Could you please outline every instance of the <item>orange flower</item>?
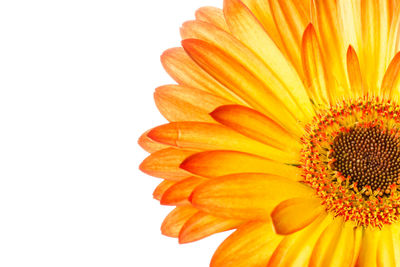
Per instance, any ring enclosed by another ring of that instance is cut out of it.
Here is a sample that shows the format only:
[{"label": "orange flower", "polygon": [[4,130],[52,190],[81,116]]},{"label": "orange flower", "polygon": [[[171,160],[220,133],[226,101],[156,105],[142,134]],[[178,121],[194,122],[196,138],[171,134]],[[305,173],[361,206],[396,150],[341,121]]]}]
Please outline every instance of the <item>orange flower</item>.
[{"label": "orange flower", "polygon": [[159,87],[154,94],[157,107],[170,123],[156,127],[142,135],[138,143],[151,154],[139,167],[143,172],[164,179],[153,193],[161,204],[176,206],[162,224],[162,234],[178,238],[181,243],[192,242],[222,231],[237,230],[220,245],[211,261],[211,266],[400,266],[400,101],[400,66],[400,4],[394,0],[268,0],[225,0],[223,10],[209,7],[200,8],[196,13],[196,20],[184,23],[181,29],[182,47],[169,49],[161,57],[163,66],[178,84]]}]

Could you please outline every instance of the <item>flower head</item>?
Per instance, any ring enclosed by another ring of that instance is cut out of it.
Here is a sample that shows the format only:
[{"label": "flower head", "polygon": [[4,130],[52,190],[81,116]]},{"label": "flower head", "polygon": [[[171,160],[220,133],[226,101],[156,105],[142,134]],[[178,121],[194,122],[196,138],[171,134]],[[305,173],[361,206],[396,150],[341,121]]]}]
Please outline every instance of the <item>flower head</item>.
[{"label": "flower head", "polygon": [[209,7],[201,8],[196,12],[196,20],[184,23],[181,29],[182,47],[169,49],[162,56],[163,67],[179,84],[157,87],[155,94],[156,105],[170,123],[153,128],[141,136],[139,144],[151,154],[139,167],[146,173],[164,179],[154,192],[154,196],[161,204],[176,206],[163,222],[162,231],[165,235],[178,238],[181,243],[192,242],[216,233],[232,229],[237,230],[221,244],[211,262],[211,266],[399,266],[400,230],[400,80],[400,7],[397,0],[268,0],[225,0],[223,10]]}]

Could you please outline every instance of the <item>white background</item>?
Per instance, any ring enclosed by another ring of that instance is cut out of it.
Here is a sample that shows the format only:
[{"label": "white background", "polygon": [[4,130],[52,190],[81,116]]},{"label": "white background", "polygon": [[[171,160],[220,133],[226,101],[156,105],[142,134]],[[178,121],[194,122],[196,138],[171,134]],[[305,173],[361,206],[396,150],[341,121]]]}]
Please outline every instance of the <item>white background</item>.
[{"label": "white background", "polygon": [[152,94],[155,87],[173,82],[162,69],[158,59],[163,50],[180,44],[179,27],[186,20],[194,19],[194,10],[204,5],[223,6],[220,0],[97,1],[81,0],[57,1],[14,1],[0,1],[0,266],[151,266],[207,266],[214,251],[228,233],[221,234],[193,244],[178,245],[177,240],[162,236],[159,229],[162,221],[171,208],[161,206],[152,197],[152,192],[160,180],[140,173],[137,167],[146,155],[137,144],[137,138],[147,129],[165,122],[154,106]]}]

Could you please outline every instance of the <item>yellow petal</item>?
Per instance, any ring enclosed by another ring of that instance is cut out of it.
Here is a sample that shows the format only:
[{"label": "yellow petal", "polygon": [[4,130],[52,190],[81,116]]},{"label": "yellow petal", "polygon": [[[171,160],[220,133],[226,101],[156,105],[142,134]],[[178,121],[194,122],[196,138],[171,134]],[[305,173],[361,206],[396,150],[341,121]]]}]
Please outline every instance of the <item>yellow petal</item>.
[{"label": "yellow petal", "polygon": [[319,39],[323,48],[321,51],[321,55],[324,59],[324,63],[329,67],[329,76],[334,77],[332,84],[329,88],[330,92],[331,100],[342,99],[344,95],[348,96],[348,85],[344,62],[345,62],[346,52],[348,44],[345,44],[340,29],[340,24],[338,18],[338,7],[336,1],[314,0],[312,2],[317,15],[313,17],[313,23],[316,27]]},{"label": "yellow petal", "polygon": [[364,230],[362,242],[357,263],[357,266],[364,266],[373,267],[377,266],[377,256],[378,244],[380,237],[381,234],[379,229],[373,229],[367,228]]},{"label": "yellow petal", "polygon": [[238,173],[262,173],[275,175],[285,177],[295,181],[299,181],[303,179],[301,169],[295,166],[279,163],[265,158],[250,154],[234,151],[217,150],[213,151],[207,151],[194,154],[183,161],[180,167],[187,171],[196,175],[213,178],[215,177]]},{"label": "yellow petal", "polygon": [[186,221],[196,213],[197,211],[196,209],[189,205],[187,206],[181,206],[177,207],[169,213],[162,223],[161,230],[162,234],[171,237],[179,237],[179,233]]},{"label": "yellow petal", "polygon": [[189,177],[185,179],[176,183],[167,189],[162,196],[161,201],[160,199],[160,204],[165,205],[178,205],[189,204],[188,199],[194,189],[199,185],[205,181],[206,181],[206,179],[197,177]]},{"label": "yellow petal", "polygon": [[237,61],[224,51],[204,41],[196,39],[187,39],[181,42],[183,46],[190,56],[205,70],[231,90],[242,99],[250,106],[264,113],[278,122],[286,128],[294,132],[298,132],[302,133],[302,129],[297,123],[295,116],[289,112],[288,107],[281,101],[277,97],[269,88],[244,66],[242,62]]},{"label": "yellow petal", "polygon": [[315,104],[325,107],[327,104],[332,102],[332,98],[329,93],[330,89],[328,86],[325,67],[322,56],[316,33],[312,24],[310,24],[305,31],[303,36],[302,45],[302,57],[304,72],[306,79],[307,85],[309,89],[310,96]]},{"label": "yellow petal", "polygon": [[240,220],[238,220],[221,218],[213,216],[203,212],[198,212],[190,218],[184,225],[181,230],[179,234],[179,243],[187,243],[196,241],[204,238],[213,234],[233,229],[244,223]]},{"label": "yellow petal", "polygon": [[222,29],[222,30],[229,31],[228,27],[225,20],[223,12],[220,8],[210,7],[206,6],[208,7],[202,7],[197,10],[195,14],[196,19],[202,21],[209,23],[218,27]]},{"label": "yellow petal", "polygon": [[356,266],[356,262],[357,263],[360,251],[362,242],[363,242],[363,229],[359,227],[358,227],[354,229],[355,234],[354,239],[354,250],[352,262],[350,266]]},{"label": "yellow petal", "polygon": [[388,53],[388,44],[390,20],[388,0],[363,0],[361,3],[362,38],[363,43],[362,48],[363,53],[360,59],[362,70],[365,75],[366,82],[369,90],[379,96],[381,82],[384,75],[384,72],[390,61],[391,57]]},{"label": "yellow petal", "polygon": [[398,52],[400,51],[400,9],[397,1],[389,1],[389,10],[392,10],[388,13],[392,16],[389,34],[388,49],[388,56],[386,57],[390,58]]},{"label": "yellow petal", "polygon": [[324,266],[328,267],[345,266],[353,266],[352,261],[354,256],[355,242],[355,230],[353,226],[348,224],[344,223],[340,217],[334,220],[325,230],[320,237],[316,244],[311,257],[309,266],[312,267]]},{"label": "yellow petal", "polygon": [[226,105],[233,102],[228,101],[228,100],[206,92],[201,90],[196,89],[183,86],[173,85],[158,87],[154,94],[155,102],[161,114],[169,121],[198,121],[213,122],[214,120],[210,117],[209,113],[221,105]]},{"label": "yellow petal", "polygon": [[389,99],[393,99],[393,96],[398,96],[400,92],[400,52],[396,54],[396,55],[391,62],[384,76],[381,87],[382,93],[385,96]]},{"label": "yellow petal", "polygon": [[238,105],[228,105],[226,106],[220,106],[210,114],[218,122],[242,134],[266,144],[276,147],[282,150],[300,150],[302,146],[300,143],[300,137],[291,135],[288,131],[283,128],[274,121],[261,113],[250,108]]},{"label": "yellow petal", "polygon": [[172,148],[168,148],[156,152],[147,157],[141,164],[139,167],[139,169],[149,175],[169,180],[178,181],[191,175],[179,167],[183,160],[195,152],[188,151]]},{"label": "yellow petal", "polygon": [[[220,50],[228,56],[229,58],[245,68],[252,75],[260,81],[267,90],[283,103],[298,120],[305,120],[303,113],[304,108],[297,105],[296,100],[290,93],[285,86],[284,82],[275,74],[273,70],[269,68],[252,52],[230,34],[227,33],[210,24],[198,21],[189,21],[184,23],[181,29],[181,34],[183,39],[197,39],[202,40]],[[230,89],[240,96],[242,96],[235,91],[235,87]],[[261,101],[261,99],[254,99],[257,101]],[[227,84],[223,83],[228,87],[231,88]]]},{"label": "yellow petal", "polygon": [[360,48],[362,46],[361,33],[361,1],[336,0],[337,5],[338,23],[339,31],[343,40],[344,46],[345,48],[351,45],[358,53],[361,51]]},{"label": "yellow petal", "polygon": [[259,56],[275,75],[284,85],[284,91],[290,94],[297,103],[299,108],[305,112],[305,118],[311,118],[314,114],[314,112],[310,101],[302,82],[295,69],[287,60],[272,40],[264,30],[259,22],[240,0],[224,0],[224,8],[223,8],[227,23],[232,34]]},{"label": "yellow petal", "polygon": [[394,267],[398,266],[398,261],[396,265],[396,261],[395,254],[398,254],[398,251],[395,251],[395,249],[394,242],[398,242],[398,237],[394,239],[393,238],[393,233],[391,229],[391,225],[387,225],[383,227],[378,245],[377,252],[377,266],[380,267]]},{"label": "yellow petal", "polygon": [[241,0],[257,19],[263,27],[263,29],[267,32],[269,36],[279,48],[283,51],[283,46],[281,38],[273,17],[269,2],[264,0]]},{"label": "yellow petal", "polygon": [[321,234],[332,221],[332,217],[323,214],[318,218],[311,224],[303,230],[287,236],[282,240],[277,248],[274,252],[267,266],[269,267],[273,267],[277,266],[282,267],[291,267],[295,266],[304,267],[308,266],[310,260],[311,254],[317,241]]},{"label": "yellow petal", "polygon": [[278,234],[286,235],[291,234],[300,230],[312,223],[324,210],[322,205],[320,199],[314,198],[292,198],[282,202],[275,208],[271,214],[271,216],[275,229]]},{"label": "yellow petal", "polygon": [[174,122],[157,127],[150,131],[148,135],[149,137],[158,142],[181,148],[201,150],[232,150],[245,152],[262,156],[269,158],[274,158],[275,161],[294,163],[298,161],[298,151],[286,152],[277,149],[246,137],[222,125],[198,122]]},{"label": "yellow petal", "polygon": [[288,179],[271,175],[248,173],[250,174],[238,174],[225,176],[214,179],[204,183],[196,188],[191,195],[190,200],[195,207],[216,216],[240,219],[247,219],[268,220],[272,209],[279,203],[288,198],[301,197],[308,197],[314,193],[313,190],[306,186]]},{"label": "yellow petal", "polygon": [[281,236],[275,234],[271,223],[267,222],[263,223],[257,222],[251,222],[242,226],[222,243],[217,250],[212,258],[210,266],[215,267],[262,267],[266,266],[272,253],[282,238]]},{"label": "yellow petal", "polygon": [[271,0],[269,1],[275,22],[275,24],[278,29],[283,42],[284,49],[288,55],[293,65],[296,69],[301,76],[303,73],[301,58],[301,42],[303,33],[306,27],[310,21],[309,12],[301,3],[301,1],[297,0],[290,1],[282,0]]},{"label": "yellow petal", "polygon": [[392,236],[391,234],[393,245],[393,249],[395,252],[393,255],[395,259],[395,262],[400,262],[400,253],[397,252],[400,251],[400,225],[399,223],[395,223],[393,224],[392,224],[390,228],[391,228]]},{"label": "yellow petal", "polygon": [[232,95],[228,89],[217,81],[198,66],[186,53],[182,48],[172,48],[167,50],[162,54],[161,59],[162,64],[164,68],[171,77],[178,83],[182,85],[203,90],[214,93],[219,96],[221,96],[237,103],[242,103],[242,101],[238,100],[237,97]]}]

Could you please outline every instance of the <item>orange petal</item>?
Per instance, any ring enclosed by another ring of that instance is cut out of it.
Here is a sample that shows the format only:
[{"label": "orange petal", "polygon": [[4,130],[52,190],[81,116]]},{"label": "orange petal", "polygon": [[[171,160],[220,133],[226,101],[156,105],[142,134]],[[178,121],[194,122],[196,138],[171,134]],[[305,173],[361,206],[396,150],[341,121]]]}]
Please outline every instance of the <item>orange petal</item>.
[{"label": "orange petal", "polygon": [[187,171],[196,175],[213,178],[215,177],[238,173],[261,173],[277,175],[288,178],[295,181],[298,181],[303,179],[301,175],[302,173],[301,169],[297,167],[280,163],[254,155],[241,152],[233,151],[215,150],[217,151],[207,151],[194,154],[183,161],[180,167]]},{"label": "orange petal", "polygon": [[237,103],[241,103],[241,101],[237,101],[237,98],[232,95],[227,88],[222,85],[198,66],[186,53],[182,48],[172,48],[167,50],[162,54],[161,59],[162,64],[164,68],[171,77],[177,82],[182,85],[207,91],[211,92],[228,99]]},{"label": "orange petal", "polygon": [[359,61],[356,52],[352,46],[349,46],[347,52],[347,68],[348,76],[350,83],[350,85],[354,94],[354,96],[359,97],[364,96],[362,95],[367,95],[367,89],[364,85],[363,78],[362,76]]},{"label": "orange petal", "polygon": [[225,240],[219,247],[212,258],[210,266],[213,267],[226,267],[230,266],[239,267],[263,267],[267,264],[272,253],[282,238],[283,237],[275,234],[272,225],[268,222],[263,223],[259,222],[250,222],[242,226]]},{"label": "orange petal", "polygon": [[220,106],[210,114],[215,120],[242,134],[266,144],[276,147],[283,150],[301,150],[300,138],[292,135],[274,121],[261,113],[250,108],[238,105],[228,105],[226,106]]},{"label": "orange petal", "polygon": [[329,94],[330,89],[328,86],[323,60],[319,43],[313,25],[310,23],[304,33],[302,43],[302,57],[304,72],[306,79],[307,84],[310,88],[309,93],[313,100],[317,105],[326,106],[332,100]]},{"label": "orange petal", "polygon": [[166,191],[177,182],[174,181],[164,180],[157,186],[153,193],[154,200],[155,199],[160,201],[162,197],[165,192]]},{"label": "orange petal", "polygon": [[[302,110],[294,104],[290,105],[286,104],[291,102],[283,90],[280,95],[276,91],[280,88],[279,84],[274,82],[275,86],[271,86],[274,80],[272,76],[267,74],[271,80],[269,84],[262,81],[259,76],[254,74],[255,68],[251,67],[250,64],[261,66],[261,64],[254,64],[259,60],[255,57],[251,58],[250,54],[246,52],[246,57],[242,56],[239,62],[238,58],[239,54],[231,52],[232,48],[226,49],[221,49],[214,45],[204,41],[196,39],[187,39],[182,41],[182,45],[189,55],[205,70],[242,99],[250,106],[264,113],[292,131],[302,133],[302,128],[297,125],[297,117],[301,118]],[[287,101],[283,103],[281,96],[284,96]],[[289,108],[292,109],[290,113]]]},{"label": "orange petal", "polygon": [[352,261],[354,256],[355,242],[355,230],[353,226],[348,223],[344,223],[341,218],[337,218],[330,224],[322,234],[314,248],[311,258],[309,266],[312,267],[324,266],[328,267],[345,266],[353,266]]},{"label": "orange petal", "polygon": [[234,150],[241,151],[271,158],[277,161],[284,162],[289,162],[293,163],[298,161],[298,151],[285,152],[246,137],[222,125],[198,122],[177,122],[167,124],[154,128],[148,135],[149,137],[158,142],[181,148],[203,150]]},{"label": "orange petal", "polygon": [[293,198],[284,201],[275,208],[271,214],[271,217],[274,224],[275,229],[278,234],[286,235],[291,234],[300,230],[307,226],[315,220],[324,210],[320,200],[316,198]]},{"label": "orange petal", "polygon": [[309,187],[282,177],[262,174],[252,174],[239,174],[224,176],[204,183],[196,188],[191,195],[190,200],[195,207],[216,216],[239,219],[260,220],[268,220],[272,209],[279,203],[286,199],[296,197],[308,197],[314,193]]},{"label": "orange petal", "polygon": [[222,30],[229,31],[228,27],[225,20],[223,12],[221,9],[213,7],[201,7],[196,11],[195,16],[197,20],[203,21],[209,23],[218,27],[222,29]]},{"label": "orange petal", "polygon": [[311,118],[314,114],[312,106],[301,79],[298,75],[294,67],[287,60],[273,41],[265,31],[259,22],[240,0],[224,0],[224,8],[223,8],[227,23],[229,28],[235,37],[237,38],[248,47],[257,55],[258,55],[275,76],[284,86],[282,92],[289,93],[293,98],[302,112],[305,112],[306,117]]},{"label": "orange petal", "polygon": [[387,97],[389,99],[393,98],[394,95],[398,95],[400,91],[399,92],[400,80],[400,52],[396,54],[396,55],[391,62],[384,76],[382,83],[381,88],[383,95]]},{"label": "orange petal", "polygon": [[160,203],[163,205],[176,205],[189,204],[188,199],[192,192],[196,187],[202,183],[207,180],[207,179],[195,177],[189,177],[179,182],[168,188],[164,193],[161,199]]},{"label": "orange petal", "polygon": [[209,113],[219,106],[228,104],[232,102],[204,91],[183,86],[173,85],[158,87],[154,94],[155,102],[161,114],[169,121],[196,121],[215,122],[210,116]]},{"label": "orange petal", "polygon": [[187,206],[180,206],[171,211],[164,220],[162,224],[161,229],[162,234],[171,237],[178,237],[180,231],[187,220],[194,215],[197,211],[196,209],[189,205]]},{"label": "orange petal", "polygon": [[142,171],[149,175],[170,180],[178,181],[191,175],[179,167],[183,160],[195,152],[188,151],[172,148],[168,148],[156,152],[147,157],[141,164],[139,167],[141,171]]},{"label": "orange petal", "polygon": [[304,229],[291,235],[285,236],[285,237],[274,252],[267,266],[269,267],[273,267],[277,266],[281,267],[304,266],[308,266],[310,260],[311,254],[316,243],[321,234],[332,221],[332,217],[331,217],[324,214],[317,218],[314,222]]},{"label": "orange petal", "polygon": [[196,241],[202,239],[211,235],[217,233],[233,229],[239,226],[244,221],[238,220],[228,219],[216,217],[203,212],[198,212],[189,219],[184,225],[180,232],[179,237],[179,243],[187,243]]},{"label": "orange petal", "polygon": [[138,144],[146,151],[150,153],[152,153],[162,149],[168,148],[170,146],[156,142],[148,137],[148,135],[147,134],[151,131],[149,130],[147,131],[141,135],[138,141]]}]

